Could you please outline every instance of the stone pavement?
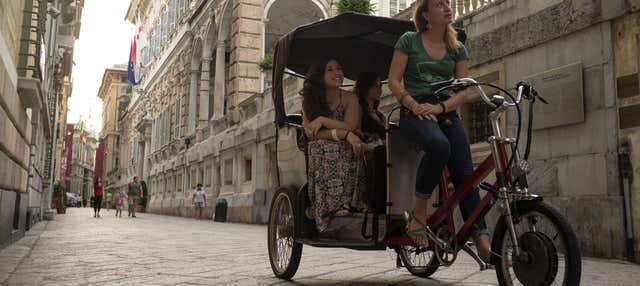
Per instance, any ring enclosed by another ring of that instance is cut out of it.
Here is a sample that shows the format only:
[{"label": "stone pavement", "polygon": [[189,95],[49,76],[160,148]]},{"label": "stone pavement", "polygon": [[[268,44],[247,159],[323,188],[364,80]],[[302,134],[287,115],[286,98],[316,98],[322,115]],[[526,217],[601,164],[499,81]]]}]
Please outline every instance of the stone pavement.
[{"label": "stone pavement", "polygon": [[[266,226],[202,221],[184,218],[146,214],[139,214],[138,218],[114,218],[114,211],[103,211],[102,218],[93,218],[91,210],[87,209],[67,209],[66,215],[57,215],[54,221],[39,223],[20,241],[0,251],[0,285],[283,285],[497,285],[494,270],[481,272],[466,254],[462,254],[457,262],[450,268],[442,268],[430,279],[415,278],[404,269],[396,269],[394,251],[354,251],[343,249],[316,248],[305,246],[300,267],[292,283],[274,278],[268,261],[266,243]],[[585,259],[583,263],[583,285],[637,285],[640,280],[640,266],[626,262]]]}]

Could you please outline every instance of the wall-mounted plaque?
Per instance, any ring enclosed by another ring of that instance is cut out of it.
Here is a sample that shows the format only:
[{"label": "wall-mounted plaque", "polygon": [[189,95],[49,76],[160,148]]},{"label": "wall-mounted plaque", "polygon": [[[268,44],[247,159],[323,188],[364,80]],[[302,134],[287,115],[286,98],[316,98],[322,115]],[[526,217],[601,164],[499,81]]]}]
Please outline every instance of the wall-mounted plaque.
[{"label": "wall-mounted plaque", "polygon": [[582,62],[573,64],[553,69],[527,77],[524,80],[532,85],[542,97],[546,99],[549,103],[547,105],[537,100],[534,110],[534,121],[533,126],[534,130],[584,122],[584,104],[583,81],[583,75]]}]

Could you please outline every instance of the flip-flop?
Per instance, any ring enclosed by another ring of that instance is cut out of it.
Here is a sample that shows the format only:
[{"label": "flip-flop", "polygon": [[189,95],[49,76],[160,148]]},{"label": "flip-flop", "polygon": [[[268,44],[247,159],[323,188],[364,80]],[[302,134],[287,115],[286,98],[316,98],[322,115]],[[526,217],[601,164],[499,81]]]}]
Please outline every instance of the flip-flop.
[{"label": "flip-flop", "polygon": [[[406,226],[405,233],[417,246],[422,247],[429,247],[428,238],[429,238],[426,233],[429,227],[424,224],[418,219],[416,217],[412,210],[406,212]],[[412,221],[414,220],[422,226],[418,228],[410,230],[409,228]]]}]

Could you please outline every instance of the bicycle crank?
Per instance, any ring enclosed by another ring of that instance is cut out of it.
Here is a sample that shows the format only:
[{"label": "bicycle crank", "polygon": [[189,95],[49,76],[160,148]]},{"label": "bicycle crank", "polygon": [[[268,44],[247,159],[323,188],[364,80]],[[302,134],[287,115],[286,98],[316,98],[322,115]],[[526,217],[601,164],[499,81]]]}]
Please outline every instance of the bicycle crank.
[{"label": "bicycle crank", "polygon": [[457,245],[456,238],[455,234],[451,228],[445,225],[439,227],[435,235],[444,243],[440,244],[435,244],[434,252],[437,259],[441,266],[449,266],[453,264],[457,258],[457,254],[459,250]]}]

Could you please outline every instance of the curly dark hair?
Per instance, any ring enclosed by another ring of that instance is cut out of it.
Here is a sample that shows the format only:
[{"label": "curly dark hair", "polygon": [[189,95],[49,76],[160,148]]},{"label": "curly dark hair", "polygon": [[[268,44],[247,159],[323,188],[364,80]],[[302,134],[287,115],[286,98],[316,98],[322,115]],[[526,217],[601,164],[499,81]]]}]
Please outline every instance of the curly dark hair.
[{"label": "curly dark hair", "polygon": [[311,121],[321,116],[327,116],[331,113],[326,98],[326,89],[324,81],[324,76],[326,67],[330,60],[334,60],[339,61],[335,58],[331,57],[326,57],[316,63],[311,65],[306,75],[302,90],[298,93],[303,97],[302,108],[307,118]]}]

